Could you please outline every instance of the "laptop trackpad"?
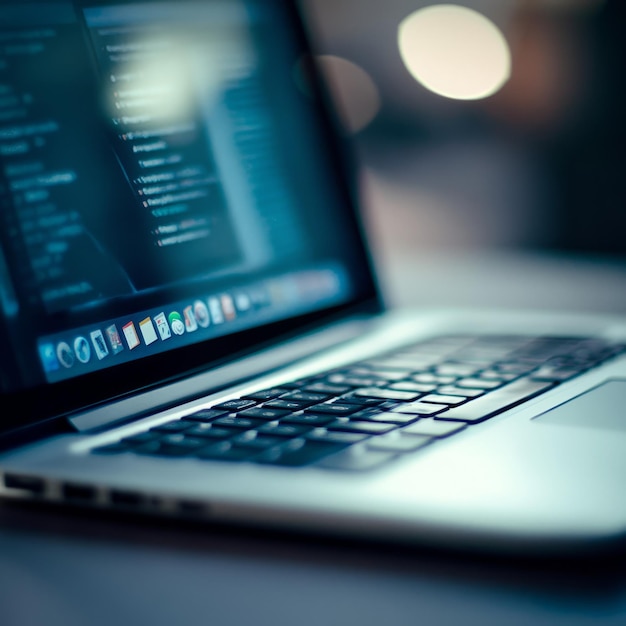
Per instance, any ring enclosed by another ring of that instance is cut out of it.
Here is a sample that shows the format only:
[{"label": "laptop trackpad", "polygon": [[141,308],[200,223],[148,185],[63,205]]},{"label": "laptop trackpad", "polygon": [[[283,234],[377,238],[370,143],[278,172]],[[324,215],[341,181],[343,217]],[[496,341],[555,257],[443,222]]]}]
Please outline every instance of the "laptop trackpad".
[{"label": "laptop trackpad", "polygon": [[534,418],[544,423],[559,425],[585,427],[622,431],[626,432],[626,380],[611,380]]}]

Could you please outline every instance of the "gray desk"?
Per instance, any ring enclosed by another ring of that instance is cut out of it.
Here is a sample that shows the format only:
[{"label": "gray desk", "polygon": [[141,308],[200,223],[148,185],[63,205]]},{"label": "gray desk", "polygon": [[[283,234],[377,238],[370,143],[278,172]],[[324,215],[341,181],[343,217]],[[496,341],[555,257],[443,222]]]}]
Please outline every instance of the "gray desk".
[{"label": "gray desk", "polygon": [[[3,626],[144,624],[203,623],[217,625],[269,624],[273,626],[417,624],[540,625],[626,624],[626,558],[617,554],[586,562],[535,562],[436,552],[222,528],[181,526],[163,522],[0,504],[0,622]],[[382,236],[379,252],[390,301],[401,304],[474,304],[516,306],[531,301],[546,308],[626,311],[626,267],[619,264],[525,255],[487,255],[417,254],[391,248]]]},{"label": "gray desk", "polygon": [[340,625],[379,626],[383,624],[549,625],[626,624],[626,562],[618,557],[582,564],[508,561],[359,544],[342,544],[327,540],[175,526],[117,518],[98,519],[95,515],[1,508],[0,543],[0,622],[5,625],[95,626],[117,624],[191,624],[305,626]]}]

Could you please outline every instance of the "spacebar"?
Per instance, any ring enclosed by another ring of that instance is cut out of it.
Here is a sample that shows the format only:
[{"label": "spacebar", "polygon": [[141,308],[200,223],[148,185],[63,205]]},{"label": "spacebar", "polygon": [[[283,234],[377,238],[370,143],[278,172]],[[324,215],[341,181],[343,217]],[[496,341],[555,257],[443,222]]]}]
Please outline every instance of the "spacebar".
[{"label": "spacebar", "polygon": [[485,420],[543,392],[555,386],[553,383],[520,379],[511,383],[463,405],[449,409],[437,415],[435,419],[451,420],[475,423]]}]

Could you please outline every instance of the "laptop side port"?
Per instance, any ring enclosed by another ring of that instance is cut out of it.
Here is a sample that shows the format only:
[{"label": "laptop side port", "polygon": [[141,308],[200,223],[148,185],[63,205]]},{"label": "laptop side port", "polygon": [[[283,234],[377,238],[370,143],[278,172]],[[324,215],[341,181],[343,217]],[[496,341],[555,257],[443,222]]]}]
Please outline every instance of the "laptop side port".
[{"label": "laptop side port", "polygon": [[13,489],[28,492],[29,494],[39,496],[44,494],[45,490],[45,481],[40,478],[24,475],[10,473],[6,473],[4,476],[4,484],[7,489]]},{"label": "laptop side port", "polygon": [[96,499],[97,495],[96,489],[90,486],[67,483],[62,486],[62,494],[64,498],[69,501],[86,503],[88,502],[92,502]]},{"label": "laptop side port", "polygon": [[183,500],[178,502],[178,506],[177,506],[179,513],[185,516],[199,516],[206,515],[208,509],[205,504],[200,502],[190,501]]},{"label": "laptop side port", "polygon": [[138,493],[129,491],[117,490],[111,490],[109,494],[110,501],[113,505],[127,508],[135,507],[139,507],[145,504],[145,497]]}]

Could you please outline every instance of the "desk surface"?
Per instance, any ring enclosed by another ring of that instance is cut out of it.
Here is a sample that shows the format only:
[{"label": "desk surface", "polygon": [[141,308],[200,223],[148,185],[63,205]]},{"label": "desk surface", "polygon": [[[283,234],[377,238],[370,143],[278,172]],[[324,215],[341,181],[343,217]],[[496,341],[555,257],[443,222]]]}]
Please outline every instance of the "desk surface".
[{"label": "desk surface", "polygon": [[[0,506],[0,621],[4,626],[113,624],[117,622],[155,625],[198,622],[223,625],[268,624],[274,626],[416,624],[534,624],[626,624],[626,559],[621,555],[608,555],[592,561],[554,562],[512,560],[301,537],[219,528],[182,526],[150,520],[4,504]],[[545,308],[626,312],[626,265],[531,255],[419,253],[393,247],[393,232],[377,232],[378,253],[389,300],[396,304],[442,304],[524,306],[528,300]]]},{"label": "desk surface", "polygon": [[626,566],[623,556],[582,563],[516,561],[315,539],[168,525],[160,523],[74,513],[3,507],[0,537],[0,615],[5,626],[55,625],[70,626],[125,624],[189,624],[193,622],[227,625],[257,624],[279,626],[359,625],[364,626],[387,624],[549,625],[626,624]]}]

